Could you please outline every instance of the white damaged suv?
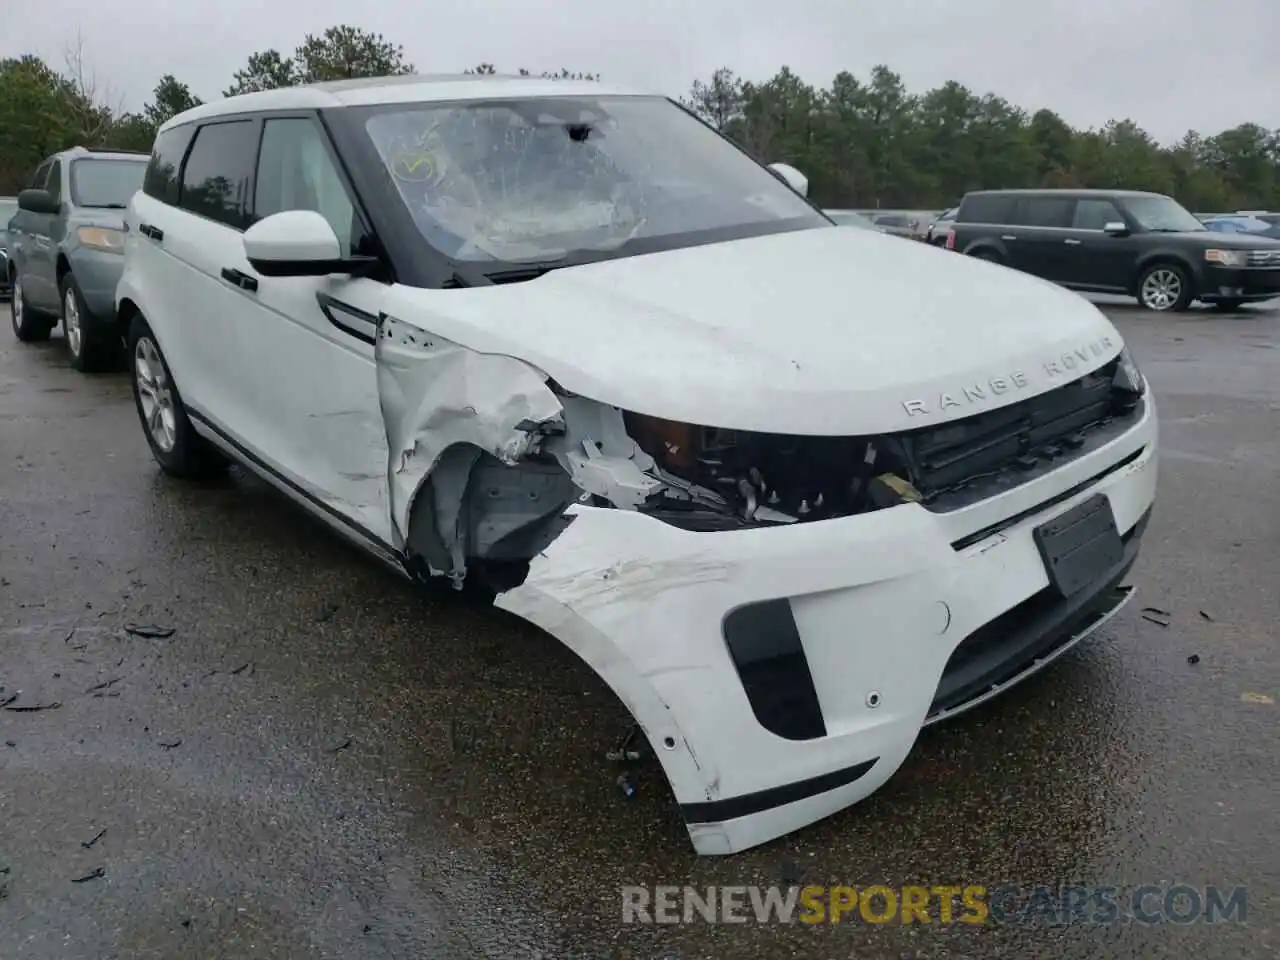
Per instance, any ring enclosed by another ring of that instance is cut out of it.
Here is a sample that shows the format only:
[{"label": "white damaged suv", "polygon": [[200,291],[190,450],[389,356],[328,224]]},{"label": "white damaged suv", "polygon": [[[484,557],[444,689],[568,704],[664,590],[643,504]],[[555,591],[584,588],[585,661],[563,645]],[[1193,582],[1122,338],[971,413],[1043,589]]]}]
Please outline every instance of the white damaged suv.
[{"label": "white damaged suv", "polygon": [[128,337],[137,407],[154,456],[171,475],[199,476],[236,459],[406,576],[483,582],[497,603],[556,636],[598,673],[633,714],[663,766],[698,852],[725,855],[785,834],[869,796],[899,769],[923,726],[974,706],[1042,667],[1120,610],[1156,490],[1158,421],[1150,393],[1112,324],[1085,299],[1031,276],[868,231],[840,229],[805,199],[806,181],[794,168],[762,166],[671,100],[599,83],[499,77],[403,77],[305,86],[233,97],[184,112],[161,127],[143,189],[132,199],[118,306]]}]

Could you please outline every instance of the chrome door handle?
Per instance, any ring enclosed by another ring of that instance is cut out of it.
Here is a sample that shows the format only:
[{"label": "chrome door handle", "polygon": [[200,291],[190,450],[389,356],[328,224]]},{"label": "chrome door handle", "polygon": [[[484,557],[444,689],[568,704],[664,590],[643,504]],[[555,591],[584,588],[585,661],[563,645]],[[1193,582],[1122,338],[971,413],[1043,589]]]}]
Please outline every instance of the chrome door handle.
[{"label": "chrome door handle", "polygon": [[1003,235],[999,238],[1004,241],[1011,241],[1016,240],[1016,236],[1012,235]]},{"label": "chrome door handle", "polygon": [[1064,241],[1066,245],[1076,246],[1080,245],[1081,241],[1077,239],[1069,238]]}]

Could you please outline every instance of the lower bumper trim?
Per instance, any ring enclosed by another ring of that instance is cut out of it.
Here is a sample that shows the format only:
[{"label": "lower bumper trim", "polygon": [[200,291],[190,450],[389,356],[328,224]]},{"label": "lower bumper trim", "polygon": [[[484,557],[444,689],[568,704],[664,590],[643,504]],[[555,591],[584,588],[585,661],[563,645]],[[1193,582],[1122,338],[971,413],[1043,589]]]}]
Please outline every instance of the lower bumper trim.
[{"label": "lower bumper trim", "polygon": [[825,793],[853,782],[867,774],[878,761],[878,757],[851,766],[807,779],[751,793],[716,801],[682,804],[679,809],[687,824],[716,823],[746,817]]}]

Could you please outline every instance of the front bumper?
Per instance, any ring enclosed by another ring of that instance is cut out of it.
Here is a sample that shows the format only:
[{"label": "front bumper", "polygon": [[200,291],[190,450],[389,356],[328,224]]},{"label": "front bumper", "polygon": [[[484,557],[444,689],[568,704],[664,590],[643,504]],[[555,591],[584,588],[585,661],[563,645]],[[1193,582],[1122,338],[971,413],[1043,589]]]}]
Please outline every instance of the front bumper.
[{"label": "front bumper", "polygon": [[116,317],[115,292],[123,271],[123,255],[116,253],[110,253],[78,246],[68,254],[71,271],[81,292],[92,319],[99,327],[114,323]]},{"label": "front bumper", "polygon": [[[1117,586],[1135,556],[1156,486],[1156,411],[1150,395],[1134,428],[1060,468],[988,499],[941,514],[912,503],[855,517],[778,528],[699,533],[682,530],[636,512],[575,506],[567,529],[533,562],[525,583],[497,597],[497,605],[524,617],[560,639],[602,675],[643,728],[668,777],[699,854],[730,854],[791,832],[865,798],[886,782],[905,760],[923,725],[967,708],[1018,679],[1088,633],[1127,598]],[[1032,534],[1037,526],[1101,492],[1109,500],[1118,530],[1128,536],[1124,559],[1079,594],[1090,599],[1077,610],[1039,602],[1050,583]],[[963,643],[961,685],[947,667]]]},{"label": "front bumper", "polygon": [[1240,300],[1248,302],[1258,302],[1280,297],[1280,268],[1230,268],[1211,265],[1205,268],[1200,299],[1209,302],[1224,300]]}]

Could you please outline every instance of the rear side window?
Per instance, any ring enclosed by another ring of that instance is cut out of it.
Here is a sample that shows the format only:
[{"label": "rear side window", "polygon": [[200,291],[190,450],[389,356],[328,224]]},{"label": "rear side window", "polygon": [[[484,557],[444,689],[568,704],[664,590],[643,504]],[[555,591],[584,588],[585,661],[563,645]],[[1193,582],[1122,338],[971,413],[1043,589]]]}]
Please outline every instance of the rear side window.
[{"label": "rear side window", "polygon": [[147,195],[170,205],[178,205],[180,193],[179,173],[183,157],[195,131],[193,124],[168,130],[158,136],[153,148],[153,153],[143,178],[143,190]]},{"label": "rear side window", "polygon": [[1071,226],[1075,205],[1074,198],[1054,197],[1029,197],[1020,204],[1015,222],[1019,225],[1038,227],[1066,228]]},{"label": "rear side window", "polygon": [[251,186],[256,157],[258,124],[253,119],[204,125],[198,129],[183,168],[179,206],[191,212],[239,230],[247,228]]},{"label": "rear side window", "polygon": [[62,200],[62,188],[61,163],[55,159],[50,169],[44,188],[56,202]]},{"label": "rear side window", "polygon": [[1080,199],[1077,204],[1073,224],[1074,229],[1102,231],[1106,223],[1113,222],[1123,222],[1123,218],[1118,210],[1111,201],[1100,199]]},{"label": "rear side window", "polygon": [[1014,218],[1015,196],[1007,194],[980,194],[968,197],[963,201],[957,213],[956,222],[984,224],[1010,224]]},{"label": "rear side window", "polygon": [[29,185],[30,189],[40,189],[44,188],[53,160],[47,160],[39,166],[33,175]]}]

